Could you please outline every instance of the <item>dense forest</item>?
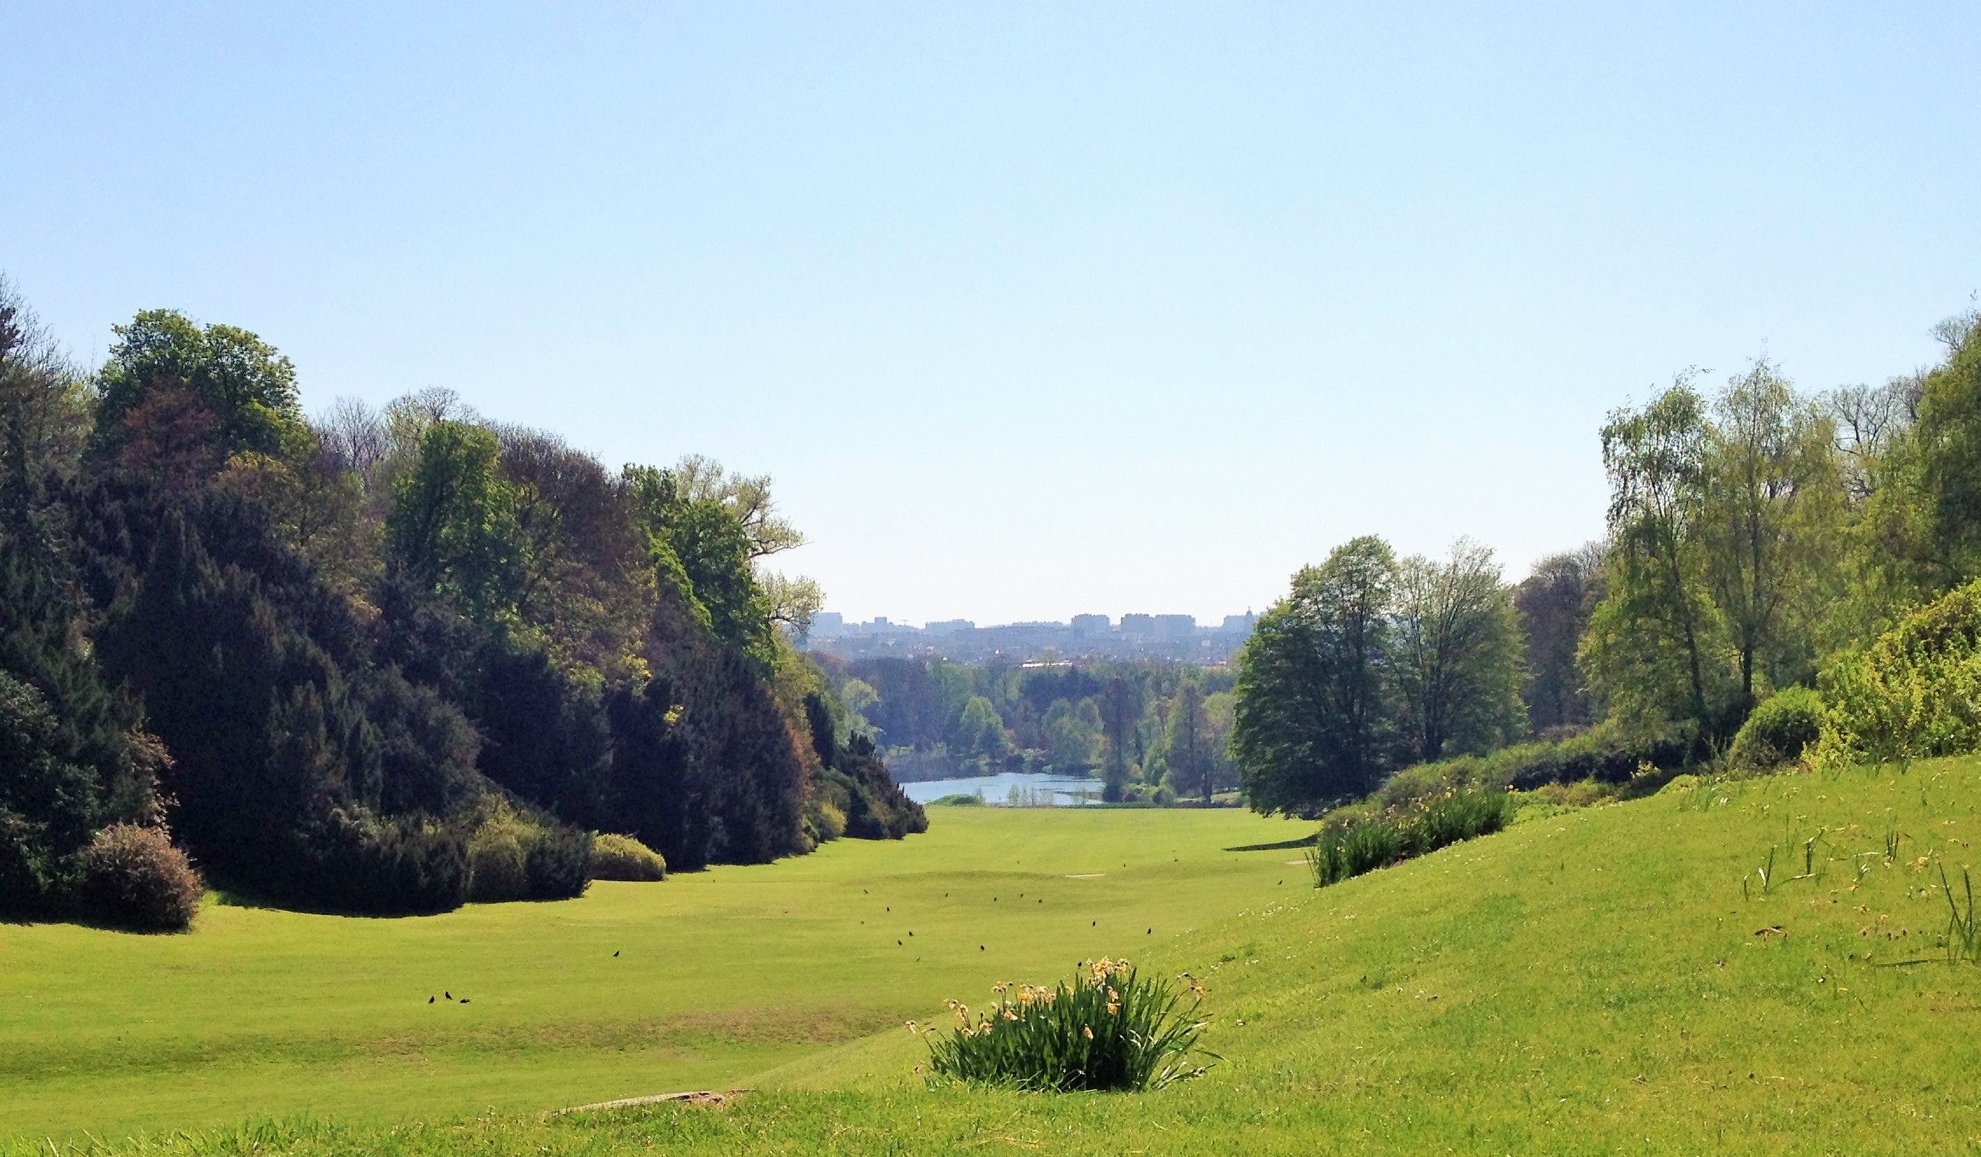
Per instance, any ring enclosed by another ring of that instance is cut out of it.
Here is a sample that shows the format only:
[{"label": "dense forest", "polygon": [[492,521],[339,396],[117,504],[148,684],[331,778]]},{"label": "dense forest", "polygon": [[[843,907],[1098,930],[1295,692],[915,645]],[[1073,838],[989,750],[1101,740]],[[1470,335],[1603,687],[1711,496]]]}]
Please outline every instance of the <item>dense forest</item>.
[{"label": "dense forest", "polygon": [[1445,559],[1399,558],[1381,537],[1357,537],[1294,576],[1290,593],[1263,616],[1240,657],[1231,751],[1249,803],[1263,811],[1311,816],[1371,792],[1406,766],[1445,767],[1451,775],[1418,775],[1426,783],[1472,779],[1484,756],[1499,787],[1576,779],[1627,780],[1713,760],[1793,757],[1819,740],[1838,757],[1945,753],[1981,736],[1951,674],[1981,636],[1970,598],[1948,595],[1981,576],[1981,313],[1967,313],[1933,327],[1945,354],[1936,364],[1886,382],[1805,394],[1763,358],[1714,389],[1690,372],[1640,405],[1612,412],[1599,435],[1610,495],[1603,541],[1543,560],[1523,582],[1510,586],[1489,549],[1463,541]]},{"label": "dense forest", "polygon": [[612,471],[552,434],[483,420],[451,392],[425,391],[377,410],[346,400],[313,419],[302,412],[294,365],[255,333],[155,309],[118,328],[105,364],[85,372],[63,358],[18,295],[0,282],[0,915],[182,925],[199,893],[191,871],[261,902],[365,913],[434,912],[475,900],[575,896],[605,867],[594,834],[651,847],[674,869],[773,859],[839,836],[898,837],[926,825],[787,634],[819,605],[815,585],[769,572],[764,561],[802,539],[776,512],[766,478],[730,474],[705,458]]},{"label": "dense forest", "polygon": [[1231,671],[1168,661],[965,665],[939,659],[863,658],[850,661],[816,655],[851,727],[884,748],[889,769],[901,780],[938,779],[1011,771],[1099,777],[1108,802],[1208,800],[1238,784],[1227,750],[1234,712]]}]

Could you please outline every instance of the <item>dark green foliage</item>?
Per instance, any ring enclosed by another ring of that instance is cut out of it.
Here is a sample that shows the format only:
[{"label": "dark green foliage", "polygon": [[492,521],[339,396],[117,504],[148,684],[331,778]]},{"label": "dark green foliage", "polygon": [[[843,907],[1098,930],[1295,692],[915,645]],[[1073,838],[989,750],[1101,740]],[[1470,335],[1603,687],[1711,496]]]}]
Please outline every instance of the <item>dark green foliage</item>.
[{"label": "dark green foliage", "polygon": [[483,739],[478,768],[491,780],[575,823],[591,826],[610,822],[605,798],[612,754],[612,738],[601,691],[594,685],[580,683],[537,648],[518,649],[496,639],[483,651],[474,712]]},{"label": "dark green foliage", "polygon": [[[94,398],[0,285],[0,909],[11,915],[61,912],[78,900],[81,850],[108,824],[158,825],[162,774],[174,830],[218,882],[257,900],[363,913],[435,912],[462,904],[471,886],[539,899],[579,895],[591,873],[592,829],[636,833],[682,866],[765,860],[809,847],[803,825],[813,745],[826,765],[838,761],[830,704],[800,705],[807,683],[793,674],[753,559],[801,540],[772,510],[766,478],[717,477],[706,461],[616,476],[551,436],[488,426],[441,392],[400,401],[380,416],[349,406],[318,430],[300,418],[293,366],[254,334],[152,310],[121,329]],[[922,821],[874,760],[840,777],[847,801],[872,800],[862,826],[897,836]],[[491,800],[513,811],[515,831],[483,832]]]},{"label": "dark green foliage", "polygon": [[1393,674],[1389,666],[1390,602],[1396,568],[1392,551],[1382,540],[1367,535],[1338,547],[1323,566],[1303,568],[1294,578],[1291,594],[1263,615],[1241,653],[1232,747],[1247,798],[1255,809],[1268,813],[1308,814],[1371,790],[1390,766],[1394,744]]},{"label": "dark green foliage", "polygon": [[200,879],[183,854],[160,828],[116,824],[99,831],[81,854],[81,895],[89,915],[109,923],[144,931],[184,931],[198,913],[203,888]]},{"label": "dark green foliage", "polygon": [[1202,1074],[1206,1068],[1189,1060],[1204,1025],[1198,1014],[1203,992],[1193,979],[1187,986],[1141,976],[1127,961],[1100,960],[1051,989],[1021,986],[1015,994],[1003,983],[995,987],[1001,999],[974,1017],[961,1002],[949,1002],[960,1024],[946,1033],[932,1029],[930,1069],[935,1077],[1042,1092],[1100,1091],[1139,1092]]},{"label": "dark green foliage", "polygon": [[1819,740],[1823,713],[1823,700],[1812,688],[1789,687],[1760,702],[1737,733],[1729,752],[1729,758],[1735,765],[1756,768],[1770,768],[1796,760]]},{"label": "dark green foliage", "polygon": [[269,873],[251,878],[278,899],[308,908],[376,915],[429,914],[457,909],[467,898],[468,870],[464,842],[459,833],[411,817],[388,818],[337,808],[288,836],[289,850]]},{"label": "dark green foliage", "polygon": [[88,839],[97,815],[98,784],[89,770],[61,757],[57,744],[58,721],[37,689],[0,670],[0,914],[23,915],[48,909],[62,890],[63,858],[76,852]]},{"label": "dark green foliage", "polygon": [[592,875],[591,866],[593,838],[589,832],[547,822],[541,827],[539,837],[526,852],[525,867],[529,898],[540,900],[566,899],[582,895]]},{"label": "dark green foliage", "polygon": [[846,834],[854,838],[875,839],[895,839],[926,831],[928,824],[926,813],[922,806],[911,799],[893,781],[869,740],[856,736],[848,742],[841,759],[841,769],[853,788],[847,808]]},{"label": "dark green foliage", "polygon": [[1503,790],[1473,788],[1446,791],[1408,805],[1381,810],[1366,806],[1346,809],[1324,822],[1308,858],[1318,886],[1324,886],[1456,843],[1502,830],[1511,820],[1515,809],[1511,797]]},{"label": "dark green foliage", "polygon": [[465,844],[468,863],[468,899],[477,902],[566,899],[581,895],[592,876],[592,834],[560,825],[539,811],[514,805],[497,795],[485,799],[474,830]]}]

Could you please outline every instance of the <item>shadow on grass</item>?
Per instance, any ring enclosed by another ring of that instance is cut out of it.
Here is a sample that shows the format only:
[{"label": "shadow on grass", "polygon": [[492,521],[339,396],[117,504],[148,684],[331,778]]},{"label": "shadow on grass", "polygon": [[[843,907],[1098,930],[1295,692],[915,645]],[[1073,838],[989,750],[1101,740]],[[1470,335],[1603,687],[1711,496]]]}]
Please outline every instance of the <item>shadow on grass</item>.
[{"label": "shadow on grass", "polygon": [[1228,847],[1222,850],[1229,852],[1273,851],[1300,849],[1313,846],[1317,842],[1318,832],[1307,836],[1280,842],[1253,844]]}]

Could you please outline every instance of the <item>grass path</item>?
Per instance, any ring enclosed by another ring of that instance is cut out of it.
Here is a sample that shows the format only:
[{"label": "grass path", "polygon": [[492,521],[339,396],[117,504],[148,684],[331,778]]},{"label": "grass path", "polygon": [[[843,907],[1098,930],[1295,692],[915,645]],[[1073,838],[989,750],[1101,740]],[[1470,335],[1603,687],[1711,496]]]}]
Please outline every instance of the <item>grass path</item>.
[{"label": "grass path", "polygon": [[[1203,921],[1229,916],[1267,889],[1302,886],[1290,852],[1226,853],[1224,847],[1300,835],[1291,825],[1235,812],[1056,812],[942,808],[929,833],[900,843],[838,842],[814,855],[760,867],[714,869],[652,885],[600,883],[576,902],[474,906],[441,917],[380,920],[209,906],[191,936],[145,937],[58,925],[0,925],[0,1133],[67,1136],[203,1126],[259,1115],[309,1114],[359,1121],[551,1107],[690,1088],[753,1085],[764,1070],[926,1015],[948,995],[980,989],[1001,975],[1069,966],[1075,956],[1144,951]],[[444,991],[471,1001],[426,1003]]]}]

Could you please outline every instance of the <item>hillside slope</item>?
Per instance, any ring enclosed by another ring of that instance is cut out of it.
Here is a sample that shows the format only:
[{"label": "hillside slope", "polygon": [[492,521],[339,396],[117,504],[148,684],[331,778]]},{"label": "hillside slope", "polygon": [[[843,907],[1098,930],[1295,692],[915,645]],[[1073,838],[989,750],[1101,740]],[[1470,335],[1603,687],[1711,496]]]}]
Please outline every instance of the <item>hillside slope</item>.
[{"label": "hillside slope", "polygon": [[899,1029],[805,1058],[746,1082],[760,1089],[722,1111],[674,1107],[379,1127],[290,1121],[162,1141],[161,1151],[233,1150],[253,1143],[311,1153],[352,1150],[600,1152],[656,1140],[706,1150],[929,1152],[965,1148],[1109,1152],[1293,1151],[1340,1145],[1408,1151],[1943,1151],[1981,1145],[1981,1113],[1970,1094],[1981,1063],[1975,1032],[1981,966],[1946,963],[1947,903],[1938,880],[1943,863],[1959,889],[1981,803],[1981,766],[1968,759],[1825,778],[1806,775],[1672,788],[1648,800],[1522,821],[1509,831],[1317,892],[1251,875],[1257,895],[1240,913],[1151,948],[1146,965],[1206,977],[1216,1024],[1207,1043],[1226,1058],[1208,1077],[1152,1095],[1044,1097],[925,1087],[909,1072],[922,1046]]}]

